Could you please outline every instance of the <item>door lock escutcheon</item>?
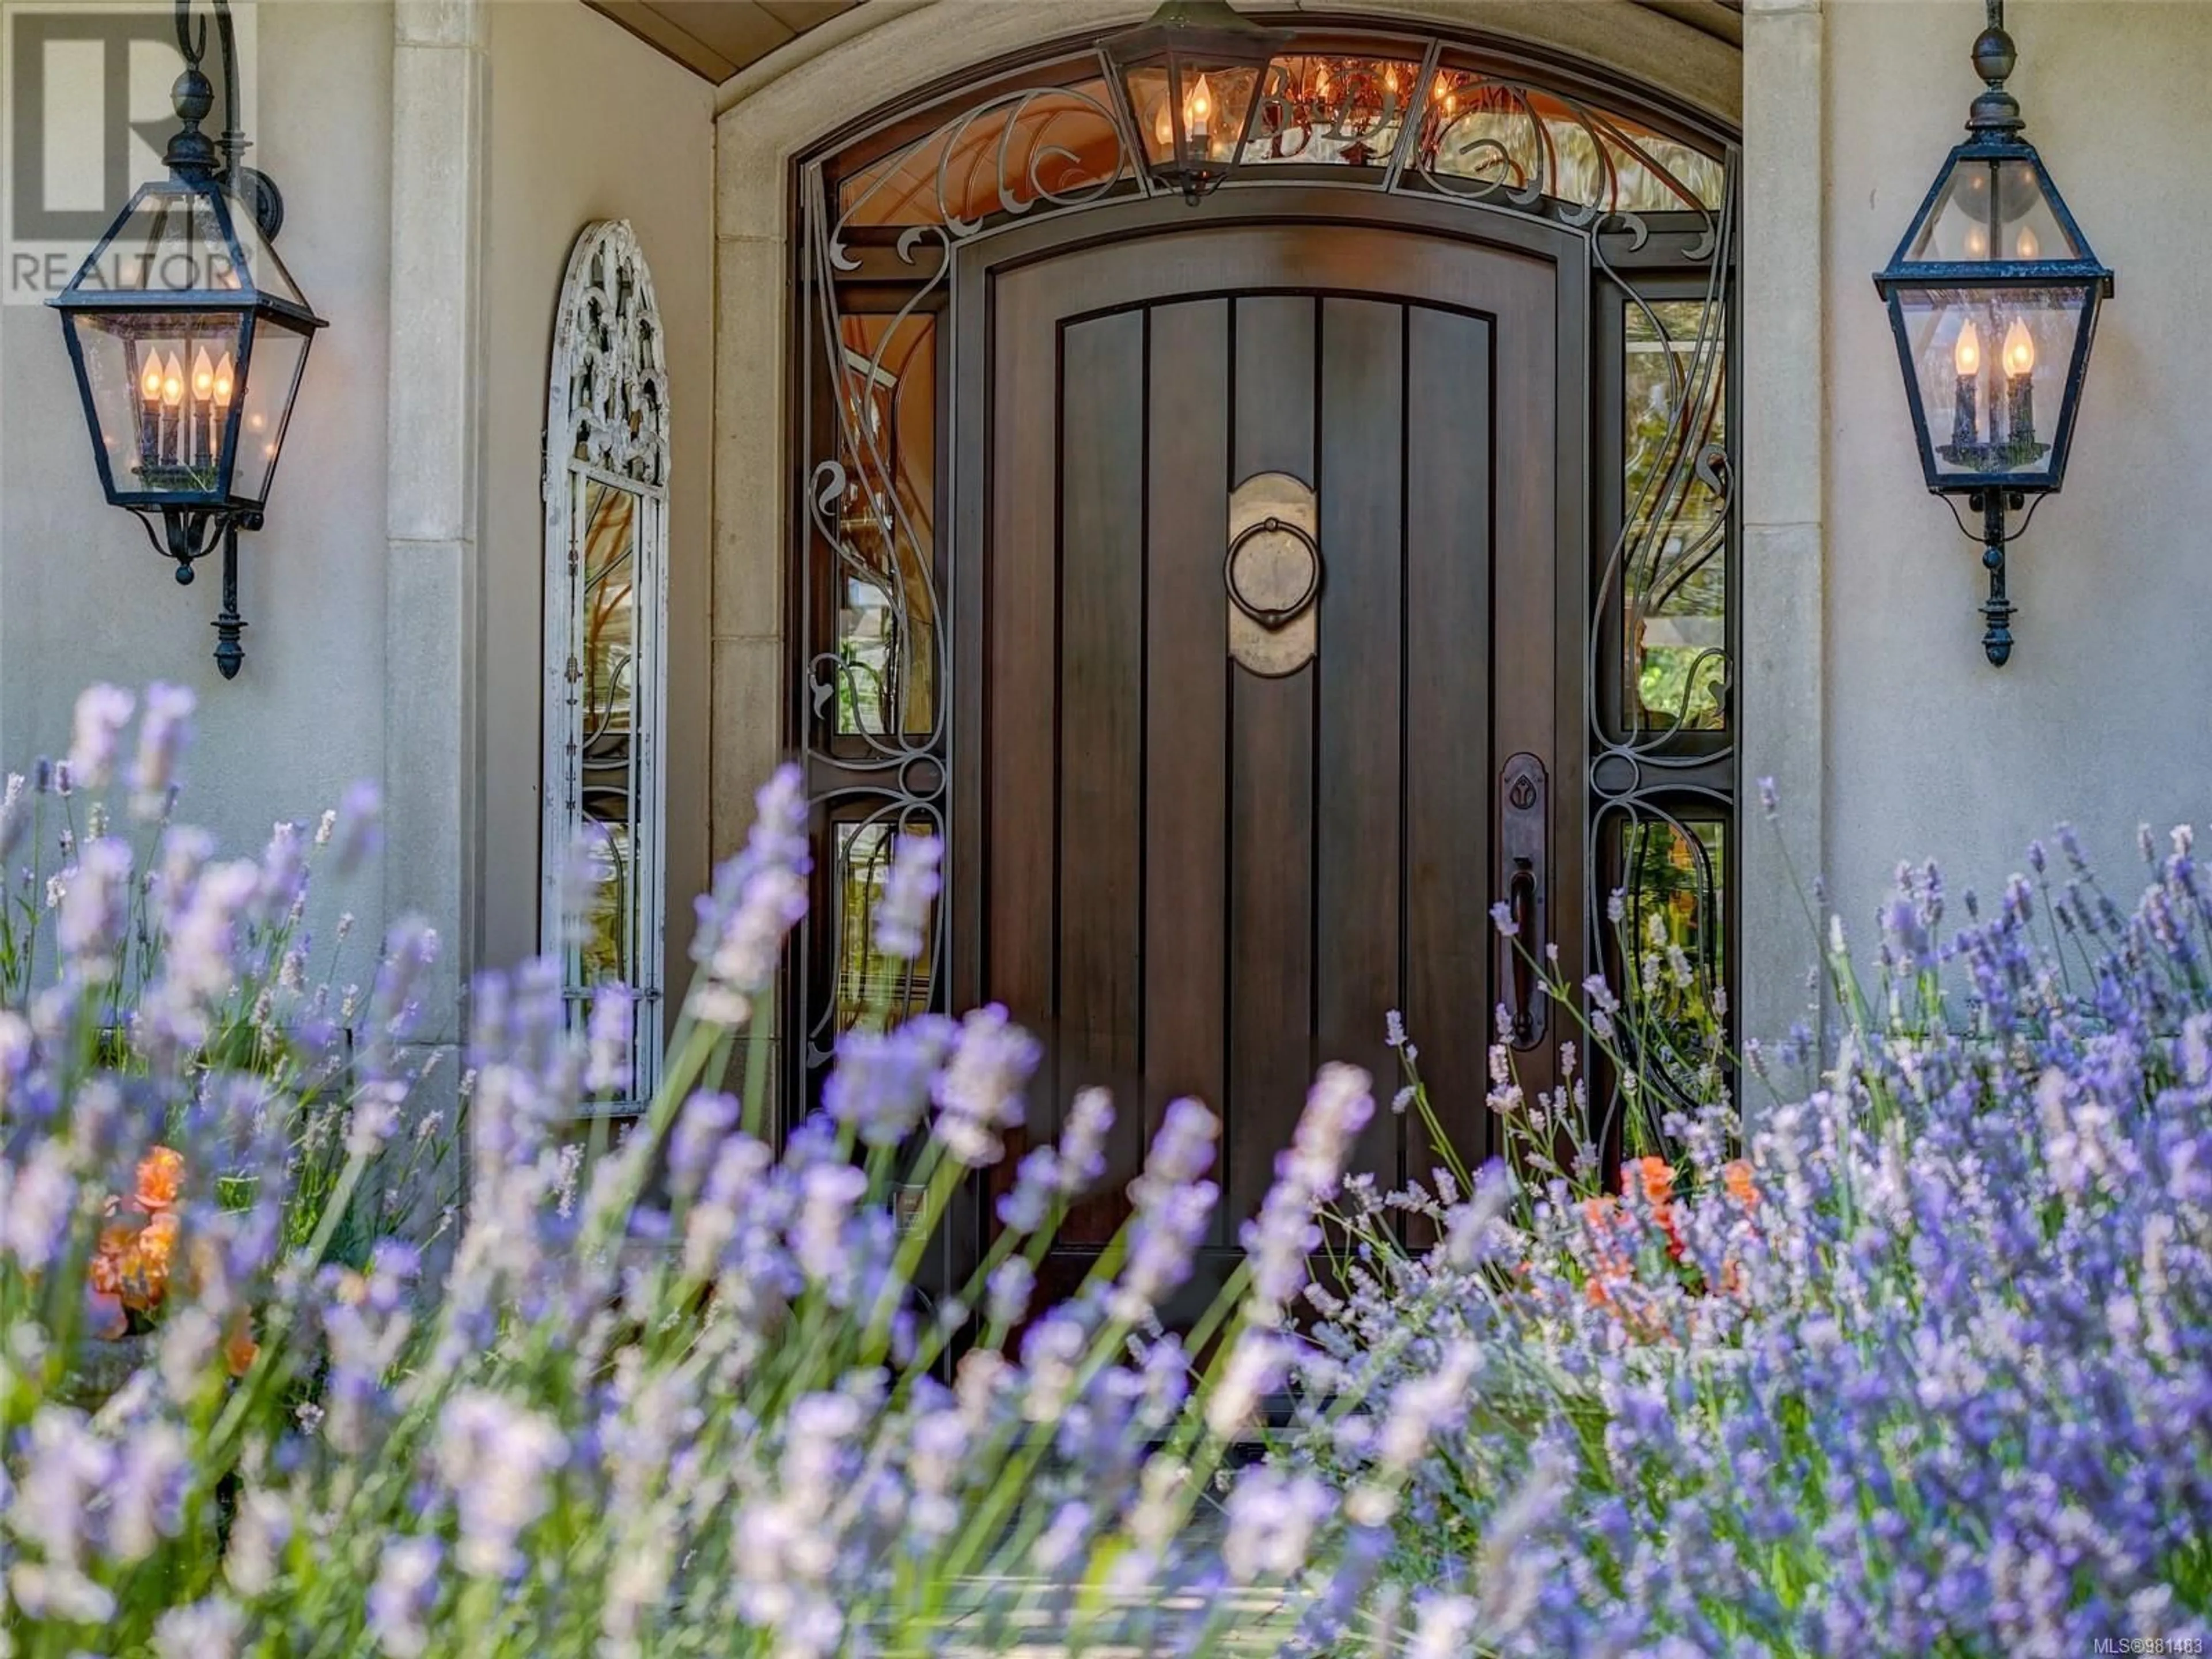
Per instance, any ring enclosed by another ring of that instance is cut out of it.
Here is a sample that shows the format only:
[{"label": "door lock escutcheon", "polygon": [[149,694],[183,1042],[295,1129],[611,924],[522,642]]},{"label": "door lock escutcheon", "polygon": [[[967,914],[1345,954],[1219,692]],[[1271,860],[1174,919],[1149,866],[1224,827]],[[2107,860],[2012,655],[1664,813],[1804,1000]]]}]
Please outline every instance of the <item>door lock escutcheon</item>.
[{"label": "door lock escutcheon", "polygon": [[1547,1025],[1546,998],[1536,984],[1536,963],[1541,960],[1547,928],[1548,780],[1543,763],[1534,755],[1521,752],[1508,760],[1499,777],[1497,884],[1515,931],[1510,935],[1500,929],[1497,941],[1498,1000],[1505,1011],[1502,1037],[1518,1051],[1532,1048],[1543,1041]]}]

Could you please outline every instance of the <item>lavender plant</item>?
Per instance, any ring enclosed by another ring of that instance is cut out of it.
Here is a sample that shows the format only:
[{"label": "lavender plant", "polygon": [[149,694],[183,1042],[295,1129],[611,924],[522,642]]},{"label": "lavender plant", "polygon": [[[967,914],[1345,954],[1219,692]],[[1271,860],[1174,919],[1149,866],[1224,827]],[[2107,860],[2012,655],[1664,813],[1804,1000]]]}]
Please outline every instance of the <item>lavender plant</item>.
[{"label": "lavender plant", "polygon": [[[1489,1104],[1504,1119],[1512,1157],[1478,1173],[1442,1169],[1428,1190],[1388,1196],[1355,1188],[1327,1218],[1351,1289],[1340,1298],[1317,1291],[1316,1349],[1297,1367],[1305,1403],[1273,1455],[1279,1479],[1309,1475],[1341,1487],[1394,1461],[1371,1402],[1426,1382],[1467,1396],[1466,1419],[1413,1467],[1386,1570],[1454,1599],[1457,1653],[2035,1655],[2201,1650],[2212,1621],[2212,896],[2183,829],[2163,854],[2144,832],[2151,881],[2130,914],[2099,890],[2069,830],[2057,865],[2039,845],[1989,915],[1966,895],[1966,925],[1944,936],[1945,888],[1934,867],[1902,867],[1864,990],[1835,928],[1832,966],[1841,1036],[1816,1091],[1760,1113],[1746,1145],[1717,1066],[1707,1065],[1697,1106],[1655,1114],[1667,1143],[1638,1148],[1618,1171],[1600,1170],[1586,1085],[1567,1046],[1560,1088],[1526,1097],[1498,1054]],[[1549,984],[1633,1103],[1647,1049],[1608,988],[1570,987]],[[1431,1114],[1413,1048],[1400,1032],[1411,1110]],[[1425,1251],[1401,1243],[1407,1212],[1424,1214],[1442,1241]]]},{"label": "lavender plant", "polygon": [[[319,952],[305,924],[316,869],[343,882],[371,851],[379,832],[375,791],[360,787],[311,827],[280,821],[258,860],[217,860],[210,837],[173,821],[194,700],[183,688],[154,684],[140,701],[119,688],[96,685],[78,700],[68,757],[5,778],[0,805],[0,1045],[19,1064],[35,1049],[70,1091],[84,1084],[125,1097],[121,1109],[140,1133],[137,1165],[111,1187],[88,1266],[93,1286],[83,1328],[100,1340],[146,1333],[161,1314],[180,1234],[175,1200],[188,1169],[174,1146],[212,1112],[251,1110],[275,1144],[264,1155],[211,1145],[191,1176],[231,1208],[250,1208],[278,1147],[287,1175],[274,1223],[288,1244],[302,1245],[331,1219],[326,1249],[356,1261],[433,1187],[443,1140],[432,1121],[337,1202],[338,1128],[355,1087],[398,1101],[419,1080],[390,1059],[356,1074],[348,1063],[361,993],[342,981],[354,918],[337,915],[330,947]],[[120,1360],[94,1347],[82,1352],[94,1387]],[[38,1136],[42,1126],[27,1116],[11,1126],[10,1143]],[[410,957],[434,949],[434,940],[398,941]]]},{"label": "lavender plant", "polygon": [[[1188,1277],[1212,1205],[1216,1120],[1195,1101],[1170,1107],[1132,1190],[1133,1217],[1076,1297],[1049,1310],[1028,1306],[1054,1219],[1100,1176],[1112,1102],[1085,1095],[1058,1144],[1026,1155],[1005,1199],[998,1243],[958,1294],[931,1303],[913,1290],[923,1247],[958,1188],[1004,1155],[1038,1050],[996,1007],[849,1036],[821,1112],[782,1134],[769,1121],[758,1043],[742,1097],[716,1088],[764,997],[807,890],[803,796],[794,771],[764,787],[752,837],[700,902],[696,976],[673,1032],[663,1082],[635,1133],[587,1164],[567,1133],[586,1092],[619,1083],[619,988],[580,1032],[567,1029],[556,963],[477,979],[466,1057],[469,1196],[447,1271],[435,1275],[416,1243],[384,1237],[354,1267],[333,1260],[338,1218],[404,1124],[410,1013],[434,942],[418,925],[395,926],[346,1068],[329,1197],[305,1239],[283,1224],[307,1169],[283,1131],[288,1073],[241,1073],[207,1057],[228,1009],[275,1048],[315,1048],[315,1005],[249,994],[274,915],[292,900],[290,846],[264,865],[222,865],[191,834],[152,819],[154,884],[95,835],[62,871],[55,981],[0,1018],[0,1652],[44,1659],[90,1650],[173,1659],[256,1655],[500,1656],[995,1652],[1041,1630],[1079,1650],[1109,1638],[1151,1651],[1267,1650],[1332,1631],[1376,1586],[1392,1509],[1455,1402],[1415,1383],[1387,1415],[1390,1455],[1344,1495],[1313,1479],[1258,1476],[1231,1492],[1221,1548],[1191,1547],[1187,1525],[1292,1348],[1282,1326],[1314,1205],[1333,1200],[1343,1152],[1371,1106],[1363,1074],[1326,1071],[1254,1237],[1254,1265],[1187,1343],[1159,1328],[1156,1310]],[[106,1399],[88,1403],[67,1389],[112,1202],[151,1165],[176,1257],[157,1341]],[[875,945],[890,957],[915,952],[936,879],[933,846],[916,842],[893,872]],[[118,996],[138,891],[161,947]],[[1376,1629],[1437,1648],[1438,1614],[1407,1601]],[[112,744],[129,715],[105,693],[85,714]],[[127,1054],[98,1039],[106,1005],[132,1034]],[[926,1194],[904,1231],[888,1201],[895,1187]],[[248,1170],[242,1202],[209,1175]]]}]

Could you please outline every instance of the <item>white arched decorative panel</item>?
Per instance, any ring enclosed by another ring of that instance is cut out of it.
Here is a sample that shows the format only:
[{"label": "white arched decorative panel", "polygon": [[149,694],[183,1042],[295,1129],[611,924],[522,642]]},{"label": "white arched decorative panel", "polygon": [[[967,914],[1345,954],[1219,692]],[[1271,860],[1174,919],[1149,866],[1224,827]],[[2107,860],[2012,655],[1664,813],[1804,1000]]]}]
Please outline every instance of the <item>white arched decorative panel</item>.
[{"label": "white arched decorative panel", "polygon": [[[588,225],[573,248],[562,293],[552,352],[544,470],[545,555],[541,947],[564,963],[564,992],[578,1022],[598,989],[611,981],[627,986],[634,998],[631,1085],[598,1109],[618,1113],[648,1097],[657,1080],[664,1000],[665,884],[661,755],[665,723],[669,419],[664,342],[649,271],[631,225],[623,220]],[[581,937],[564,937],[563,914],[576,903],[562,885],[579,864],[580,843],[591,848]]]}]

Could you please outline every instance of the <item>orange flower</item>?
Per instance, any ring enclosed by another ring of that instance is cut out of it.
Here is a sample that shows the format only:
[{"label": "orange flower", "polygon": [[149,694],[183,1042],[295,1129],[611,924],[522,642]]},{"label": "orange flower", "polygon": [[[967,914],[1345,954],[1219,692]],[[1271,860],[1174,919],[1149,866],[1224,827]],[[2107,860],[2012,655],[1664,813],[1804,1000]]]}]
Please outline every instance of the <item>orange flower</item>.
[{"label": "orange flower", "polygon": [[1759,1193],[1753,1182],[1752,1168],[1747,1161],[1740,1158],[1732,1161],[1723,1166],[1722,1171],[1725,1188],[1729,1195],[1747,1208],[1759,1202]]},{"label": "orange flower", "polygon": [[135,1200],[143,1210],[157,1214],[173,1208],[179,1198],[185,1170],[185,1160],[178,1152],[163,1146],[156,1146],[137,1166]]},{"label": "orange flower", "polygon": [[242,1310],[233,1315],[227,1331],[222,1350],[226,1365],[230,1376],[234,1378],[243,1377],[252,1367],[258,1353],[258,1344],[253,1338],[250,1319]]},{"label": "orange flower", "polygon": [[1640,1188],[1653,1207],[1653,1221],[1667,1234],[1669,1257],[1680,1261],[1686,1249],[1672,1214],[1671,1200],[1674,1178],[1674,1168],[1662,1158],[1647,1155],[1622,1168],[1622,1182],[1625,1193]]},{"label": "orange flower", "polygon": [[173,1212],[166,1211],[154,1215],[135,1237],[121,1255],[121,1296],[126,1308],[143,1312],[152,1312],[165,1297],[181,1224]]},{"label": "orange flower", "polygon": [[1654,1156],[1644,1156],[1633,1164],[1624,1167],[1624,1188],[1632,1173],[1639,1182],[1645,1195],[1655,1206],[1665,1206],[1671,1199],[1674,1176],[1673,1167],[1662,1158]]},{"label": "orange flower", "polygon": [[126,1224],[112,1224],[103,1226],[88,1273],[93,1290],[100,1295],[110,1297],[118,1295],[122,1288],[125,1261],[135,1238],[135,1230]]}]

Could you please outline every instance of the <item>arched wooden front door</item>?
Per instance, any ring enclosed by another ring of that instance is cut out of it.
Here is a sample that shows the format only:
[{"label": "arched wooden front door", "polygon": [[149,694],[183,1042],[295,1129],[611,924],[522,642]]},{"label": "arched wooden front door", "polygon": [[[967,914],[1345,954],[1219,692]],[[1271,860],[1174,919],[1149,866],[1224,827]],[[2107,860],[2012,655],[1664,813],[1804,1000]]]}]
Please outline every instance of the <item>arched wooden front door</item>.
[{"label": "arched wooden front door", "polygon": [[1222,1115],[1221,1202],[1202,1297],[1269,1183],[1319,1061],[1350,1059],[1373,1069],[1382,1103],[1356,1160],[1387,1185],[1428,1175],[1432,1159],[1386,1104],[1399,1082],[1384,1019],[1401,1009],[1454,1137],[1473,1159],[1489,1150],[1484,1063],[1499,1018],[1541,1079],[1543,1007],[1501,951],[1490,907],[1515,904],[1531,941],[1580,939],[1583,451],[1583,276],[1539,232],[1487,243],[1415,223],[1323,218],[1289,195],[1194,218],[1178,204],[1152,204],[1069,246],[1002,238],[963,270],[957,333],[955,808],[956,891],[972,896],[952,928],[956,1000],[1001,1002],[1048,1043],[1029,1133],[1048,1137],[1074,1090],[1109,1085],[1121,1107],[1112,1174],[1064,1228],[1048,1279],[1072,1284],[1127,1212],[1122,1191],[1167,1101],[1194,1094]]}]

